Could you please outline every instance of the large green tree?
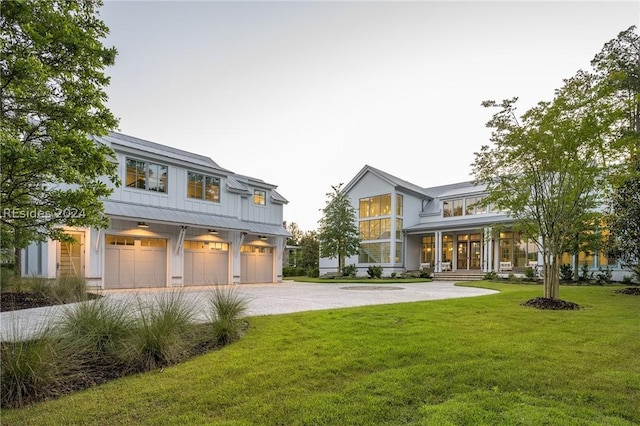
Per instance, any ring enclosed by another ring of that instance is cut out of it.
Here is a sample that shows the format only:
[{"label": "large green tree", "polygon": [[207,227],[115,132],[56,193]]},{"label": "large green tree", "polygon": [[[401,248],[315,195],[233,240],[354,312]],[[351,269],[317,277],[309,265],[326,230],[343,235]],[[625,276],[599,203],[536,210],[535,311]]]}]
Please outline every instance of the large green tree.
[{"label": "large green tree", "polygon": [[319,254],[320,246],[317,234],[315,231],[307,231],[302,236],[300,240],[299,261],[298,265],[306,270],[310,274],[318,268],[319,264]]},{"label": "large green tree", "polygon": [[608,218],[608,223],[612,245],[612,251],[620,261],[623,267],[632,271],[637,275],[636,279],[640,279],[640,161],[636,161],[635,166],[636,174],[629,177],[626,181],[619,185],[613,193],[610,201],[611,207],[611,213]]},{"label": "large green tree", "polygon": [[332,187],[333,192],[326,194],[328,198],[323,212],[323,216],[319,221],[318,239],[320,244],[320,256],[330,258],[338,258],[338,272],[343,272],[346,257],[353,255],[358,254],[360,243],[356,212],[347,194],[341,191],[342,183]]},{"label": "large green tree", "polygon": [[486,125],[493,129],[491,139],[493,146],[485,145],[475,155],[473,170],[477,182],[486,184],[489,195],[485,201],[510,214],[516,220],[516,228],[522,231],[526,237],[537,242],[544,258],[544,296],[556,300],[559,296],[559,260],[562,253],[576,248],[575,236],[580,234],[586,226],[594,226],[611,187],[612,176],[628,176],[628,161],[638,154],[638,87],[629,74],[638,69],[638,38],[633,26],[606,44],[592,61],[593,71],[578,71],[575,76],[566,80],[551,102],[541,102],[519,117],[516,113],[516,98],[501,102],[487,101],[482,104],[486,107],[497,107],[499,110]]},{"label": "large green tree", "polygon": [[117,49],[105,47],[102,42],[109,30],[99,16],[100,0],[21,0],[2,2],[0,9],[0,150],[1,210],[0,234],[3,249],[25,247],[29,242],[43,238],[66,239],[59,226],[106,226],[102,204],[99,199],[110,194],[114,185],[119,185],[112,149],[90,140],[89,135],[103,135],[117,126],[117,120],[106,106],[107,97],[105,89],[110,80],[103,70],[114,63]]}]

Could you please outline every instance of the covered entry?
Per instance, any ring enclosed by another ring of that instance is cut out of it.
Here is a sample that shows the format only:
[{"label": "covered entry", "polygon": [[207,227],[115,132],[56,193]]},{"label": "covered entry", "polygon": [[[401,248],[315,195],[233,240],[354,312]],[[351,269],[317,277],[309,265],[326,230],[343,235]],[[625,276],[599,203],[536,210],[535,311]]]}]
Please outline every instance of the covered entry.
[{"label": "covered entry", "polygon": [[127,288],[165,287],[167,283],[167,240],[159,238],[105,235],[105,289]]},{"label": "covered entry", "polygon": [[222,242],[188,241],[184,241],[184,285],[206,285],[229,284],[229,244]]},{"label": "covered entry", "polygon": [[241,283],[270,283],[274,281],[273,273],[274,255],[272,247],[264,246],[243,245],[241,248]]}]

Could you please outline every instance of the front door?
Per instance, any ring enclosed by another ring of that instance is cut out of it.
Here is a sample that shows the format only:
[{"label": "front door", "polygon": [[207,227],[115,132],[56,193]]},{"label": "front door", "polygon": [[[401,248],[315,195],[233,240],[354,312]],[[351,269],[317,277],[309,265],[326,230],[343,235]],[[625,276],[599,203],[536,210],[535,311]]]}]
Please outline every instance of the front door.
[{"label": "front door", "polygon": [[458,242],[457,253],[457,269],[467,269],[467,241],[461,241],[463,242]]}]

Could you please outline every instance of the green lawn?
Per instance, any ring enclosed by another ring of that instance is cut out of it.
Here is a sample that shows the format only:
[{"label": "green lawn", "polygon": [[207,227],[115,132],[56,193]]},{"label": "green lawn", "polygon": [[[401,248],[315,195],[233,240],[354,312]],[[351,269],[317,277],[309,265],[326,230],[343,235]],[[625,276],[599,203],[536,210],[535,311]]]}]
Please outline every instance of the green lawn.
[{"label": "green lawn", "polygon": [[285,425],[320,424],[343,425],[353,424],[496,425],[631,425],[640,423],[640,297],[613,293],[615,287],[561,287],[561,298],[584,306],[580,311],[541,311],[521,306],[521,302],[541,295],[541,286],[481,282],[476,285],[502,290],[500,294],[463,299],[341,309],[251,318],[248,334],[238,342],[175,367],[114,381],[104,386],[26,408],[2,411],[1,425],[138,424],[169,425],[238,424]]}]

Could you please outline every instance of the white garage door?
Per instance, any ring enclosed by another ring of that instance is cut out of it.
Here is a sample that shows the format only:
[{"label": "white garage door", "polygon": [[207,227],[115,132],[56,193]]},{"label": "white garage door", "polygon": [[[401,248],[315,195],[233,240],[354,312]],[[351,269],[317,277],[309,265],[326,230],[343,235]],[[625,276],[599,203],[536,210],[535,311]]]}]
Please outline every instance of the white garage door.
[{"label": "white garage door", "polygon": [[274,281],[273,276],[273,247],[243,245],[241,249],[241,283],[270,283]]},{"label": "white garage door", "polygon": [[167,282],[167,240],[159,238],[146,238],[106,235],[105,240],[105,287],[110,289],[121,288],[165,287]]},{"label": "white garage door", "polygon": [[184,285],[206,285],[229,284],[228,273],[229,275],[229,247],[228,243],[214,242],[188,241],[184,241],[184,270],[183,275],[184,281]]}]

